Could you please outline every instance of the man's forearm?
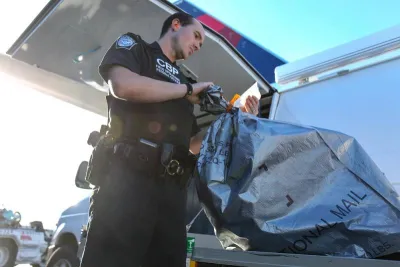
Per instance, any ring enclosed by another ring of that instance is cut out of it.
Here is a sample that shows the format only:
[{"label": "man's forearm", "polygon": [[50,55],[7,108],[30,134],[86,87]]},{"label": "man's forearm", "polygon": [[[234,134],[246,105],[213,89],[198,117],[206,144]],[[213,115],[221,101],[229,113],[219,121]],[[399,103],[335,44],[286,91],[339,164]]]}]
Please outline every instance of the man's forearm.
[{"label": "man's forearm", "polygon": [[111,69],[109,75],[109,85],[114,95],[119,98],[134,102],[143,102],[150,103],[161,102],[174,99],[182,98],[186,93],[186,85],[182,84],[169,83],[138,75],[125,68],[117,66]]},{"label": "man's forearm", "polygon": [[206,130],[202,130],[193,137],[191,139],[190,145],[190,149],[191,153],[195,154],[195,155],[199,153],[201,148],[201,145],[206,133]]}]

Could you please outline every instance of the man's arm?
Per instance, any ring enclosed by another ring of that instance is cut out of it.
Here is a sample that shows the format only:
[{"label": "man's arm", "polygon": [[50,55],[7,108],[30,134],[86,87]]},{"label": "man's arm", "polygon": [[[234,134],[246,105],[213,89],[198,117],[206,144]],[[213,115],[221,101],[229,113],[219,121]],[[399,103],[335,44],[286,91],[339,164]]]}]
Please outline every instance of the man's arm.
[{"label": "man's arm", "polygon": [[[183,98],[186,94],[188,89],[186,84],[178,84],[161,81],[147,77],[142,76],[143,72],[149,68],[149,59],[148,52],[139,37],[131,33],[127,33],[119,37],[117,41],[113,43],[106,53],[99,67],[99,73],[109,86],[114,97],[133,102],[151,103],[162,102],[169,100]],[[185,97],[192,103],[199,103],[198,94],[213,83],[197,83],[192,85],[193,89],[192,95]]]},{"label": "man's arm", "polygon": [[176,99],[184,97],[187,91],[187,88],[185,84],[176,84],[157,80],[140,75],[120,66],[114,66],[109,69],[108,74],[109,79],[108,82],[112,93],[115,97],[134,102],[145,102],[150,103],[168,101],[166,100]]},{"label": "man's arm", "polygon": [[186,84],[177,84],[160,81],[142,76],[142,73],[149,68],[149,56],[144,44],[139,37],[131,33],[127,33],[120,36],[110,47],[106,53],[99,67],[99,72],[103,79],[109,86],[113,95],[118,98],[136,102],[160,102],[184,97],[187,91]]}]

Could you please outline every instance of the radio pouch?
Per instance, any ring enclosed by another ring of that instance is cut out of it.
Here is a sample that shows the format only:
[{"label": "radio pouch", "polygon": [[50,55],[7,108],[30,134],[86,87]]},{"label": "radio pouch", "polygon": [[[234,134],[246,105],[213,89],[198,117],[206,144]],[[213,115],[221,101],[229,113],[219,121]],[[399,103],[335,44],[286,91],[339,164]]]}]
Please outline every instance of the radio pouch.
[{"label": "radio pouch", "polygon": [[89,161],[85,179],[88,182],[93,185],[98,186],[100,185],[102,180],[104,180],[104,176],[107,175],[108,168],[110,163],[110,156],[113,151],[113,146],[114,142],[112,137],[106,135],[102,135],[97,143],[94,147],[91,155]]}]

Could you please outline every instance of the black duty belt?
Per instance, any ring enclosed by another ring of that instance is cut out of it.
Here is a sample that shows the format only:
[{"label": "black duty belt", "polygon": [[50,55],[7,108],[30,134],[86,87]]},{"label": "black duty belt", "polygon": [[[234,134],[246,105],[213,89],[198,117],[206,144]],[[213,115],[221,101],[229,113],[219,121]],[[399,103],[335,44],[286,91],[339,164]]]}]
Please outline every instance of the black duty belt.
[{"label": "black duty belt", "polygon": [[143,138],[140,138],[134,141],[124,142],[117,142],[114,146],[114,153],[117,157],[126,161],[135,170],[154,175],[183,176],[190,176],[196,163],[196,157],[190,155],[188,150],[168,143],[160,143],[160,144],[152,142]]}]

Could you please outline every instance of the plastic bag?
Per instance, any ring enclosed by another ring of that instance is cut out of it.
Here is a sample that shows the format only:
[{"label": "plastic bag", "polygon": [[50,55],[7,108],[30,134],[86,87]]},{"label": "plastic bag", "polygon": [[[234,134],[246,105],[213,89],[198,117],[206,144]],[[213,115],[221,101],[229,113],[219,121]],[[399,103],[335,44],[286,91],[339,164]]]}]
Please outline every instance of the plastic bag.
[{"label": "plastic bag", "polygon": [[243,250],[273,252],[374,258],[394,253],[400,249],[400,204],[397,193],[382,173],[354,138],[344,134],[330,130],[284,123],[255,117],[238,109],[221,115],[210,127],[203,141],[195,174],[198,195],[207,216],[215,229],[217,237],[224,248],[235,247]]},{"label": "plastic bag", "polygon": [[214,115],[219,115],[226,112],[230,112],[232,109],[239,108],[245,111],[244,108],[248,96],[255,96],[259,101],[261,98],[261,94],[258,88],[257,84],[254,84],[241,95],[236,94],[232,100],[228,102],[223,95],[223,91],[221,87],[217,85],[210,86],[204,93],[200,94],[200,110]]},{"label": "plastic bag", "polygon": [[227,112],[228,109],[230,104],[229,103],[223,96],[223,91],[221,87],[216,85],[213,85],[208,88],[205,92],[200,95],[200,110],[214,115],[218,115]]}]

